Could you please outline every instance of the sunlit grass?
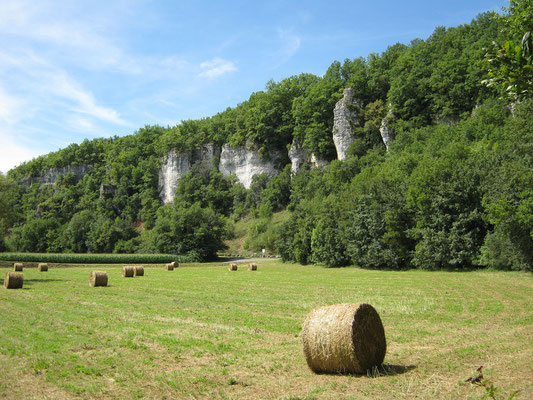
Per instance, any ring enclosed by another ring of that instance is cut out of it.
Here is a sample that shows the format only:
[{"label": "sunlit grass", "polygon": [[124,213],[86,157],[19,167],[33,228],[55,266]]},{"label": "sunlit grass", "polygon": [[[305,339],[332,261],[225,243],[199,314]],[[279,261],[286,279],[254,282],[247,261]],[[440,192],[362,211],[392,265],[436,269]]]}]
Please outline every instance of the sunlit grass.
[{"label": "sunlit grass", "polygon": [[[88,283],[90,268],[54,268],[43,274],[32,268],[24,269],[25,282],[23,290],[0,290],[0,371],[10,371],[0,374],[0,397],[13,398],[156,398],[317,398],[477,398],[476,387],[458,384],[480,365],[502,391],[523,390],[516,398],[522,398],[533,389],[533,300],[533,278],[524,273],[476,272],[461,273],[409,271],[404,272],[370,271],[353,268],[329,269],[272,262],[259,264],[259,270],[251,273],[241,264],[237,272],[229,272],[223,264],[189,265],[168,272],[160,266],[145,268],[145,277],[122,278],[119,266],[97,266],[109,273],[109,288],[91,288]],[[372,377],[315,375],[308,369],[303,356],[300,335],[302,321],[313,307],[341,302],[368,302],[378,309],[385,327],[388,347],[385,362],[393,373],[380,373]],[[6,269],[0,269],[0,278],[4,277]]]}]

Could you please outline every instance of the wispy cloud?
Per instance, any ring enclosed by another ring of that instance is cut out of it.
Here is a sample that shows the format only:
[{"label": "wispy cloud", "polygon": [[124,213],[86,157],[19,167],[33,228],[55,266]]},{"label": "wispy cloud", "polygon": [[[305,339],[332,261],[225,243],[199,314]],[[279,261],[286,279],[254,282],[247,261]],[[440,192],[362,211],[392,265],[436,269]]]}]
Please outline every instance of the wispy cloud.
[{"label": "wispy cloud", "polygon": [[22,110],[24,109],[24,103],[22,100],[15,97],[11,95],[4,89],[0,85],[0,121],[9,124],[13,124],[17,122],[21,117]]},{"label": "wispy cloud", "polygon": [[97,119],[119,125],[128,126],[129,124],[121,118],[118,112],[110,108],[98,105],[92,93],[84,89],[76,82],[65,73],[61,71],[50,76],[50,83],[49,90],[56,95],[73,102],[70,106],[71,110],[80,113],[85,114]]},{"label": "wispy cloud", "polygon": [[218,57],[204,62],[200,63],[200,68],[202,71],[197,75],[200,77],[213,78],[227,74],[232,72],[237,71],[237,66],[232,62]]},{"label": "wispy cloud", "polygon": [[69,7],[60,7],[52,1],[3,0],[0,4],[0,35],[12,39],[6,42],[16,43],[17,47],[38,44],[41,53],[46,53],[57,60],[61,60],[95,70],[110,69],[125,73],[138,74],[142,72],[142,65],[136,60],[123,51],[113,40],[114,36],[110,34],[114,25],[101,18],[96,24],[89,15],[85,16],[69,14]]},{"label": "wispy cloud", "polygon": [[285,59],[288,59],[294,55],[299,49],[301,45],[301,38],[297,35],[288,30],[278,28],[278,36],[282,43],[281,53]]},{"label": "wispy cloud", "polygon": [[22,163],[22,160],[29,160],[37,156],[46,152],[45,150],[37,150],[33,147],[26,146],[21,143],[17,143],[14,137],[16,137],[13,132],[9,132],[3,124],[0,124],[0,141],[2,144],[0,147],[0,171],[5,173],[12,168]]}]

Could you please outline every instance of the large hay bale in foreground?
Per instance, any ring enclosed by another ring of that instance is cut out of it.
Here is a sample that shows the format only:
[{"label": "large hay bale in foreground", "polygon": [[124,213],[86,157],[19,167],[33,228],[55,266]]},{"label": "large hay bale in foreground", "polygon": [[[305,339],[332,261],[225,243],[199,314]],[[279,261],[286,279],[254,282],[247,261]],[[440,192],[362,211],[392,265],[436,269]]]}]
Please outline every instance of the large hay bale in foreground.
[{"label": "large hay bale in foreground", "polygon": [[133,266],[123,266],[122,271],[122,276],[125,277],[134,277],[135,273],[135,267]]},{"label": "large hay bale in foreground", "polygon": [[48,264],[46,263],[39,263],[38,266],[38,271],[43,272],[47,272],[48,270]]},{"label": "large hay bale in foreground", "polygon": [[144,267],[142,266],[135,266],[134,269],[134,275],[137,276],[144,276]]},{"label": "large hay bale in foreground", "polygon": [[249,264],[248,270],[251,271],[256,271],[257,269],[257,264],[253,263]]},{"label": "large hay bale in foreground", "polygon": [[237,264],[230,264],[228,268],[229,271],[237,271],[238,267],[237,268]]},{"label": "large hay bale in foreground", "polygon": [[8,289],[15,289],[22,288],[23,286],[23,282],[24,278],[22,273],[14,272],[7,272],[7,273],[4,280],[4,286]]},{"label": "large hay bale in foreground", "polygon": [[173,263],[168,263],[170,264],[166,264],[166,270],[171,271],[173,271],[174,267]]},{"label": "large hay bale in foreground", "polygon": [[169,264],[172,264],[173,268],[177,268],[179,267],[179,263],[175,261],[174,261]]},{"label": "large hay bale in foreground", "polygon": [[107,286],[108,281],[108,277],[107,272],[103,271],[92,271],[90,275],[90,286],[94,287],[99,286]]},{"label": "large hay bale in foreground", "polygon": [[18,272],[22,272],[23,270],[23,263],[14,263],[13,267],[14,271]]},{"label": "large hay bale in foreground", "polygon": [[310,312],[303,325],[302,337],[305,357],[310,369],[317,373],[355,373],[362,374],[371,368],[382,364],[386,353],[386,343],[384,329],[380,318],[376,310],[369,304],[361,303],[359,304],[340,304],[316,308]]}]

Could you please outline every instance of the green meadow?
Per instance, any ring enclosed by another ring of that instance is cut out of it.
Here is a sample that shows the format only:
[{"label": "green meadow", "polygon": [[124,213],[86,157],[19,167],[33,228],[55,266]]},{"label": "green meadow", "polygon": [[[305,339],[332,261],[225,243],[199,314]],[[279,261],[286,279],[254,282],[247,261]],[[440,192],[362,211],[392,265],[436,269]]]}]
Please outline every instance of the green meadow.
[{"label": "green meadow", "polygon": [[[11,399],[425,399],[480,399],[486,393],[485,388],[463,382],[483,364],[484,374],[497,389],[496,398],[507,399],[512,392],[520,390],[514,399],[529,399],[533,390],[533,278],[531,274],[515,272],[464,272],[382,271],[353,268],[330,269],[273,262],[258,262],[258,271],[247,271],[247,264],[239,264],[239,271],[229,272],[225,264],[188,264],[168,272],[161,265],[145,265],[144,277],[122,278],[120,266],[106,265],[71,267],[53,267],[47,272],[38,272],[36,268],[24,268],[24,289],[14,290],[0,289],[0,398]],[[385,328],[388,346],[384,366],[363,376],[315,375],[307,366],[302,350],[301,325],[313,307],[344,302],[368,302],[378,310]],[[90,270],[108,271],[109,287],[89,287]],[[7,271],[12,269],[1,268],[0,275],[1,284]]]}]

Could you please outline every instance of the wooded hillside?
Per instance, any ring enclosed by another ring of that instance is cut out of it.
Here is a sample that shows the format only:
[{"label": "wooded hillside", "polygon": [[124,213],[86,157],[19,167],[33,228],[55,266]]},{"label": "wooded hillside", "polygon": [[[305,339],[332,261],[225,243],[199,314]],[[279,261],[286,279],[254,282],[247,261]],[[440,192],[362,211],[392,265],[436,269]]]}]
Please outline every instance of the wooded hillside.
[{"label": "wooded hillside", "polygon": [[[469,24],[451,28],[438,27],[429,38],[391,46],[384,53],[332,63],[323,76],[303,74],[267,84],[264,91],[253,93],[248,100],[206,119],[185,121],[174,127],[146,126],[130,136],[84,141],[19,166],[0,178],[0,250],[33,252],[152,253],[182,254],[198,260],[212,259],[232,234],[234,222],[250,214],[253,218],[247,241],[251,252],[265,247],[287,260],[331,266],[357,265],[370,268],[421,268],[426,269],[487,267],[531,270],[533,266],[533,125],[531,38],[532,5],[512,0],[506,15],[482,14]],[[276,151],[286,152],[296,140],[307,152],[330,162],[325,168],[313,168],[308,163],[296,174],[292,174],[288,157],[278,161],[279,174],[273,178],[256,174],[249,189],[205,163],[197,163],[180,181],[172,204],[162,204],[158,179],[162,161],[170,150],[186,151],[208,143],[255,147],[265,160]],[[360,124],[352,127],[353,141],[346,160],[338,161],[332,137],[333,110],[346,88],[353,88],[359,107]],[[285,223],[273,229],[270,223],[273,212],[286,209],[291,213]],[[388,151],[379,130],[385,118],[394,134]],[[44,173],[57,173],[54,184],[41,184]]]}]

